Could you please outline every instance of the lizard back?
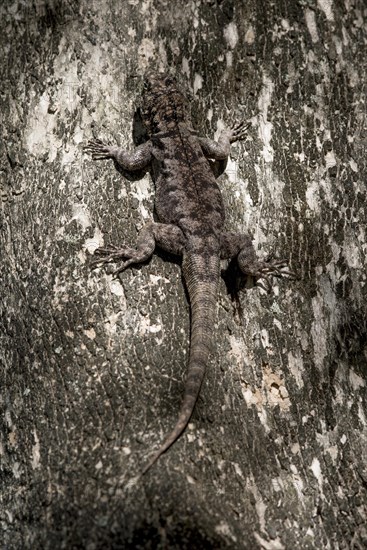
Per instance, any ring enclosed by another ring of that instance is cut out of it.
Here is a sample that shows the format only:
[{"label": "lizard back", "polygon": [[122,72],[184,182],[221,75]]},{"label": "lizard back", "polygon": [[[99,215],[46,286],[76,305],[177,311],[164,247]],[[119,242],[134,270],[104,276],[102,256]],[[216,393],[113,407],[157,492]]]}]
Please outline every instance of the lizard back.
[{"label": "lizard back", "polygon": [[183,232],[187,238],[219,235],[225,218],[222,196],[209,163],[202,150],[198,136],[193,129],[186,105],[186,100],[170,77],[166,77],[164,81],[165,88],[161,90],[159,85],[163,78],[160,74],[153,82],[150,90],[144,95],[144,106],[145,120],[152,145],[152,175],[156,185],[155,208],[160,221],[177,225]]}]

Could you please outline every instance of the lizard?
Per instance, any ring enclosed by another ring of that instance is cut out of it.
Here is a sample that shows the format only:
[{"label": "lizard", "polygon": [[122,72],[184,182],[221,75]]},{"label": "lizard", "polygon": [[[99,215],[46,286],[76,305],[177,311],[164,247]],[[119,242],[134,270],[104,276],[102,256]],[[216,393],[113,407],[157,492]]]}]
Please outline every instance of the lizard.
[{"label": "lizard", "polygon": [[146,473],[164,452],[177,440],[187,427],[197,401],[213,344],[213,329],[220,276],[220,261],[236,259],[240,271],[243,275],[266,280],[270,288],[269,277],[284,275],[285,260],[262,260],[257,257],[251,235],[224,231],[225,212],[221,192],[216,180],[219,165],[229,158],[231,143],[245,139],[247,126],[242,120],[221,132],[218,141],[199,136],[193,127],[185,94],[181,91],[175,78],[171,74],[148,73],[144,80],[141,114],[147,134],[147,140],[132,151],[106,144],[98,139],[89,140],[84,149],[94,160],[113,159],[118,168],[131,172],[149,168],[155,187],[155,210],[157,221],[148,222],[140,233],[135,247],[125,246],[109,246],[97,248],[94,253],[97,257],[91,263],[93,267],[111,262],[117,263],[116,276],[131,265],[143,263],[150,259],[157,247],[182,258],[182,274],[188,292],[191,316],[189,360],[183,398],[176,424],[142,470],[142,474]]}]

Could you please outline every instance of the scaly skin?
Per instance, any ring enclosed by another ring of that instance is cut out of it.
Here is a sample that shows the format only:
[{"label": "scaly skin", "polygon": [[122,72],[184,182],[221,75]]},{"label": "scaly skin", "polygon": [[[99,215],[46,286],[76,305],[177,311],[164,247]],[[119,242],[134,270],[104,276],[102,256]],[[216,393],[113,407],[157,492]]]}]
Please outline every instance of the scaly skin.
[{"label": "scaly skin", "polygon": [[190,301],[191,311],[191,334],[188,370],[183,400],[176,425],[144,468],[143,473],[147,472],[162,454],[175,442],[185,429],[193,412],[200,390],[213,343],[213,329],[220,272],[220,259],[236,258],[243,274],[265,279],[270,287],[269,276],[288,273],[280,270],[285,266],[285,261],[271,262],[261,261],[257,258],[249,236],[225,232],[223,228],[225,216],[221,193],[215,178],[230,154],[230,144],[245,137],[246,125],[242,122],[222,132],[218,142],[199,137],[193,129],[187,110],[185,98],[178,88],[174,79],[170,75],[155,74],[146,76],[144,88],[142,113],[149,139],[132,152],[116,147],[103,144],[100,140],[90,140],[85,148],[94,160],[112,159],[125,170],[132,171],[149,167],[156,187],[155,207],[160,223],[149,222],[140,234],[136,248],[111,246],[95,250],[97,257],[93,265],[123,260],[114,273],[120,273],[130,265],[143,262],[150,258],[156,246],[182,257],[182,270]]}]

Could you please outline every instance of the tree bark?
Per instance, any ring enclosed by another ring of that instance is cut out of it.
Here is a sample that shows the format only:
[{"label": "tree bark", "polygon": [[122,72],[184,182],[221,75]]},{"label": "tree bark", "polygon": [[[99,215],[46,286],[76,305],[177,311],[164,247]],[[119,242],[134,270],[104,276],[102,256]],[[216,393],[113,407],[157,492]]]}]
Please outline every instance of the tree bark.
[{"label": "tree bark", "polygon": [[[367,547],[367,464],[366,181],[365,105],[367,58],[366,8],[363,0],[257,0],[165,1],[111,0],[68,2],[46,0],[33,3],[6,2],[1,5],[2,106],[0,268],[1,464],[0,544],[5,549],[105,548],[360,549]],[[252,233],[259,256],[287,257],[297,280],[277,279],[270,293],[248,283],[241,293],[238,309],[221,283],[215,332],[216,346],[189,429],[144,478],[137,477],[150,454],[175,423],[182,398],[189,344],[189,310],[178,263],[160,253],[147,265],[125,271],[117,282],[105,270],[89,270],[90,253],[100,244],[134,243],[139,229],[152,217],[154,189],[148,174],[132,182],[117,172],[111,162],[93,163],[81,148],[93,136],[126,146],[132,145],[133,115],[140,101],[142,76],[146,70],[170,70],[192,93],[192,113],[196,129],[209,137],[236,119],[252,122],[245,142],[234,146],[231,161],[220,181],[227,212],[227,229]]]}]

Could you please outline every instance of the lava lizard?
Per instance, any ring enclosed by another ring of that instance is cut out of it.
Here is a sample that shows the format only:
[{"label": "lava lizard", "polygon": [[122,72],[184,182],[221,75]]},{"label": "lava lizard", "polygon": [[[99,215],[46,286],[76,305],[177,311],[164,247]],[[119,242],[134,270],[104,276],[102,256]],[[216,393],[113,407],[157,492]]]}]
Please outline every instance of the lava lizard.
[{"label": "lava lizard", "polygon": [[281,269],[286,265],[284,261],[263,261],[257,258],[250,235],[228,232],[223,229],[225,215],[221,192],[216,182],[216,168],[228,159],[231,143],[244,139],[247,126],[242,122],[222,131],[217,142],[197,135],[194,129],[188,111],[188,102],[172,76],[165,74],[150,74],[145,78],[141,113],[149,139],[131,152],[116,146],[107,145],[97,139],[90,140],[84,149],[92,155],[93,160],[112,159],[125,171],[135,171],[149,168],[155,185],[155,211],[159,222],[148,222],[140,234],[135,248],[110,246],[98,248],[95,252],[97,259],[92,262],[93,266],[109,262],[122,261],[115,273],[120,273],[130,265],[143,263],[152,256],[156,246],[166,251],[182,257],[182,273],[188,292],[191,310],[191,333],[188,369],[183,400],[176,424],[144,468],[144,474],[156,461],[180,436],[188,424],[198,397],[213,344],[213,330],[220,273],[220,259],[236,259],[241,272],[256,279],[263,278],[269,282],[269,276],[285,274]]}]

